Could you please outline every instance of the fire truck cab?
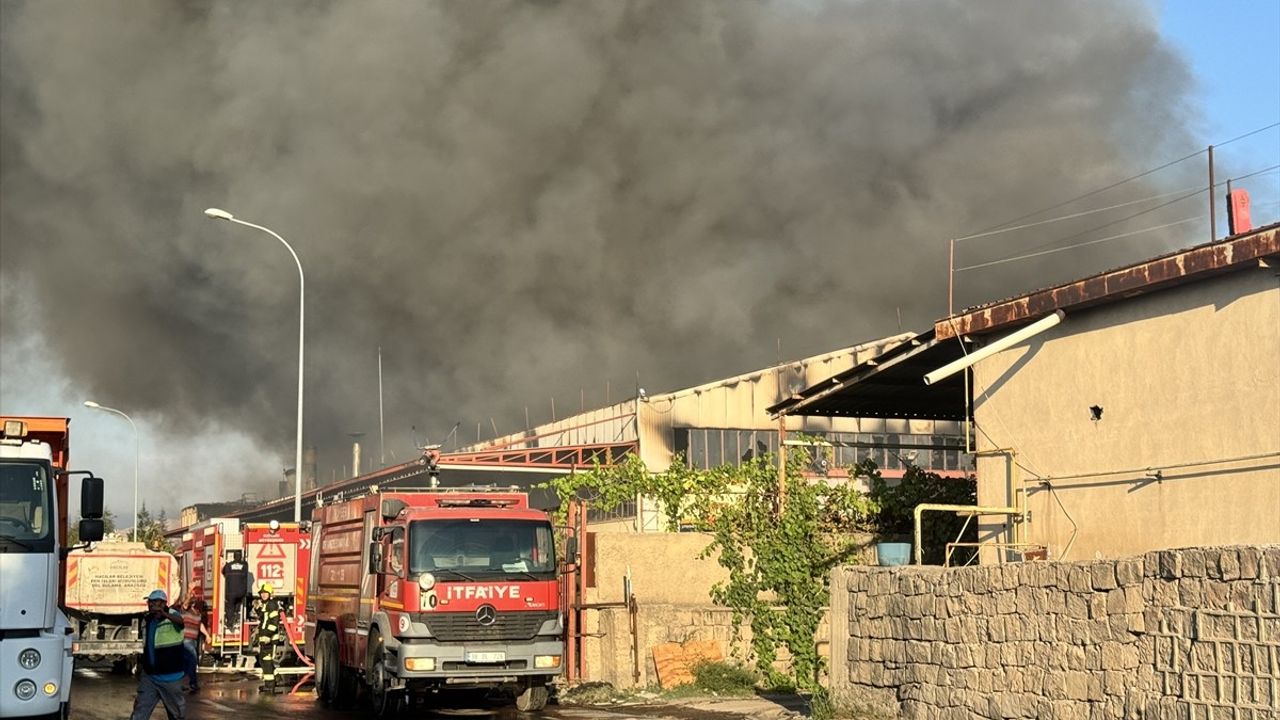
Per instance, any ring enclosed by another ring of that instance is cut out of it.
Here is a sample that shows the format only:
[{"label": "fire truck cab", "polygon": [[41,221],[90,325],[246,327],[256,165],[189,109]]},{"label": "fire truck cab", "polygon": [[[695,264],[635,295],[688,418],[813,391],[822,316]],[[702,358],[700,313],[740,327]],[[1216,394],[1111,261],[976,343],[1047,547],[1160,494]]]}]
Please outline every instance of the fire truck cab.
[{"label": "fire truck cab", "polygon": [[315,540],[306,613],[305,643],[315,662],[317,692],[325,704],[340,703],[364,684],[377,714],[391,714],[408,702],[427,702],[440,690],[485,688],[512,692],[520,711],[539,711],[548,701],[549,686],[560,673],[564,648],[553,525],[546,512],[530,508],[527,493],[489,488],[430,489],[376,493],[315,509],[311,534]]}]

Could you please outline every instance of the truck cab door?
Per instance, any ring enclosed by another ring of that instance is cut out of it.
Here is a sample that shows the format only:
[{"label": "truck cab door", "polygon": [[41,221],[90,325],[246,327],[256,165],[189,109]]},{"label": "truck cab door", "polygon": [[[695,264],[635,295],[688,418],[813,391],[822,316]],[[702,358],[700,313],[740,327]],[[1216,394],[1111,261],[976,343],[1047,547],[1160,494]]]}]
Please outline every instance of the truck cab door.
[{"label": "truck cab door", "polygon": [[[378,575],[370,572],[370,556],[372,531],[376,524],[376,518],[375,511],[369,510],[364,513],[364,531],[363,536],[367,541],[363,544],[361,565],[364,570],[360,596],[362,600],[368,600],[376,597]],[[360,638],[357,645],[362,651],[367,638],[373,607],[371,602],[361,602],[357,615],[357,630]],[[359,657],[363,658],[363,651]]]}]

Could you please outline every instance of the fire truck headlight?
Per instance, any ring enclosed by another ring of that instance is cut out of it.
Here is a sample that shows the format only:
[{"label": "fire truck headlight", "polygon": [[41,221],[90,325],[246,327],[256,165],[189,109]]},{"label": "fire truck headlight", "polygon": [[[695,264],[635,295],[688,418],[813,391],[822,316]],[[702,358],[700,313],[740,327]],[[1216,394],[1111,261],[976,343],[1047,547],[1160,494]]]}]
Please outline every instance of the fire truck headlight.
[{"label": "fire truck headlight", "polygon": [[404,661],[405,669],[409,671],[435,671],[435,658],[406,658]]},{"label": "fire truck headlight", "polygon": [[25,670],[33,670],[38,667],[41,661],[41,656],[39,652],[33,648],[29,648],[22,651],[18,656],[19,663]]},{"label": "fire truck headlight", "polygon": [[14,687],[14,694],[21,700],[26,701],[31,699],[36,695],[37,687],[34,682],[28,679],[21,679]]},{"label": "fire truck headlight", "polygon": [[560,667],[561,661],[561,655],[540,655],[534,657],[534,667],[539,669],[554,668]]},{"label": "fire truck headlight", "polygon": [[430,590],[436,584],[436,579],[432,573],[425,572],[420,575],[418,580],[420,588],[424,591]]},{"label": "fire truck headlight", "polygon": [[44,693],[48,696],[52,696],[56,694],[58,687],[56,683],[52,682],[47,682],[43,687]]}]

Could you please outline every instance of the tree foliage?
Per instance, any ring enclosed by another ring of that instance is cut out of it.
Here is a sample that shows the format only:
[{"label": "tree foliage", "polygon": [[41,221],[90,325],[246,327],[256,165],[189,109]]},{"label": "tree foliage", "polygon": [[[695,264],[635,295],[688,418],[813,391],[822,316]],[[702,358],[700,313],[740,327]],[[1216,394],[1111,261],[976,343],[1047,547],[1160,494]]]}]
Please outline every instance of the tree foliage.
[{"label": "tree foliage", "polygon": [[[894,539],[911,534],[913,508],[920,502],[973,504],[973,482],[945,478],[911,467],[900,482],[885,480],[870,460],[849,469],[850,480],[863,477],[871,492],[858,492],[856,482],[805,476],[822,447],[789,451],[784,488],[780,488],[777,456],[763,455],[740,465],[726,465],[705,470],[689,468],[679,456],[667,470],[652,474],[636,455],[615,466],[597,466],[588,472],[558,477],[547,484],[561,498],[561,513],[567,510],[567,500],[578,499],[605,513],[642,496],[660,501],[669,531],[698,530],[712,537],[702,556],[715,556],[730,578],[712,587],[711,600],[734,610],[736,624],[748,622],[752,632],[752,655],[757,669],[769,684],[815,689],[820,666],[814,639],[829,597],[829,573],[834,566],[850,561],[862,547],[858,534]],[[955,538],[951,517],[931,526],[924,545],[940,558],[942,544]],[[790,657],[789,674],[783,675],[773,665],[784,648]]]},{"label": "tree foliage", "polygon": [[[802,474],[810,459],[802,452],[793,452],[787,465],[785,501],[779,501],[779,472],[773,456],[761,456],[739,466],[728,465],[706,470],[690,469],[679,459],[663,472],[651,474],[634,455],[619,465],[554,479],[549,484],[563,500],[578,498],[606,511],[642,495],[660,500],[669,530],[691,529],[709,533],[712,539],[702,555],[713,556],[729,573],[729,579],[713,587],[711,600],[734,610],[736,623],[750,623],[755,666],[770,683],[813,688],[818,675],[819,661],[814,640],[827,601],[828,571],[856,551],[855,529],[878,509],[872,501],[847,483],[831,484],[807,480]],[[773,665],[783,647],[790,653],[790,675],[782,675]]]},{"label": "tree foliage", "polygon": [[138,510],[137,527],[134,532],[133,541],[144,543],[148,549],[164,551],[171,553],[175,552],[176,546],[164,536],[167,517],[165,511],[161,510],[158,516],[153,517],[144,502]]},{"label": "tree foliage", "polygon": [[[910,465],[901,479],[894,481],[885,480],[872,462],[866,461],[856,469],[857,474],[867,477],[870,488],[869,494],[878,508],[865,525],[866,530],[886,540],[898,540],[914,542],[914,509],[918,505],[927,503],[961,505],[976,505],[976,483],[972,477],[966,479],[946,478]],[[960,539],[966,542],[977,541],[977,524],[951,513],[930,514],[922,525],[923,560],[925,564],[943,564],[946,544]],[[974,554],[974,549],[962,548],[953,555],[951,564],[965,564]]]}]

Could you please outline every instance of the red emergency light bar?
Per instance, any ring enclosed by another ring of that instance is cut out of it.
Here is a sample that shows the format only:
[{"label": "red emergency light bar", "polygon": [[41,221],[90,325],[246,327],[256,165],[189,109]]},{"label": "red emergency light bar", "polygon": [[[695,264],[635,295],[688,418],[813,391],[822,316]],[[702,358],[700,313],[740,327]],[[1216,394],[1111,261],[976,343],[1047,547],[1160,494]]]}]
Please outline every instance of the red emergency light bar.
[{"label": "red emergency light bar", "polygon": [[442,507],[506,507],[520,505],[520,500],[513,498],[496,499],[492,498],[474,498],[468,499],[438,498],[437,506]]}]

